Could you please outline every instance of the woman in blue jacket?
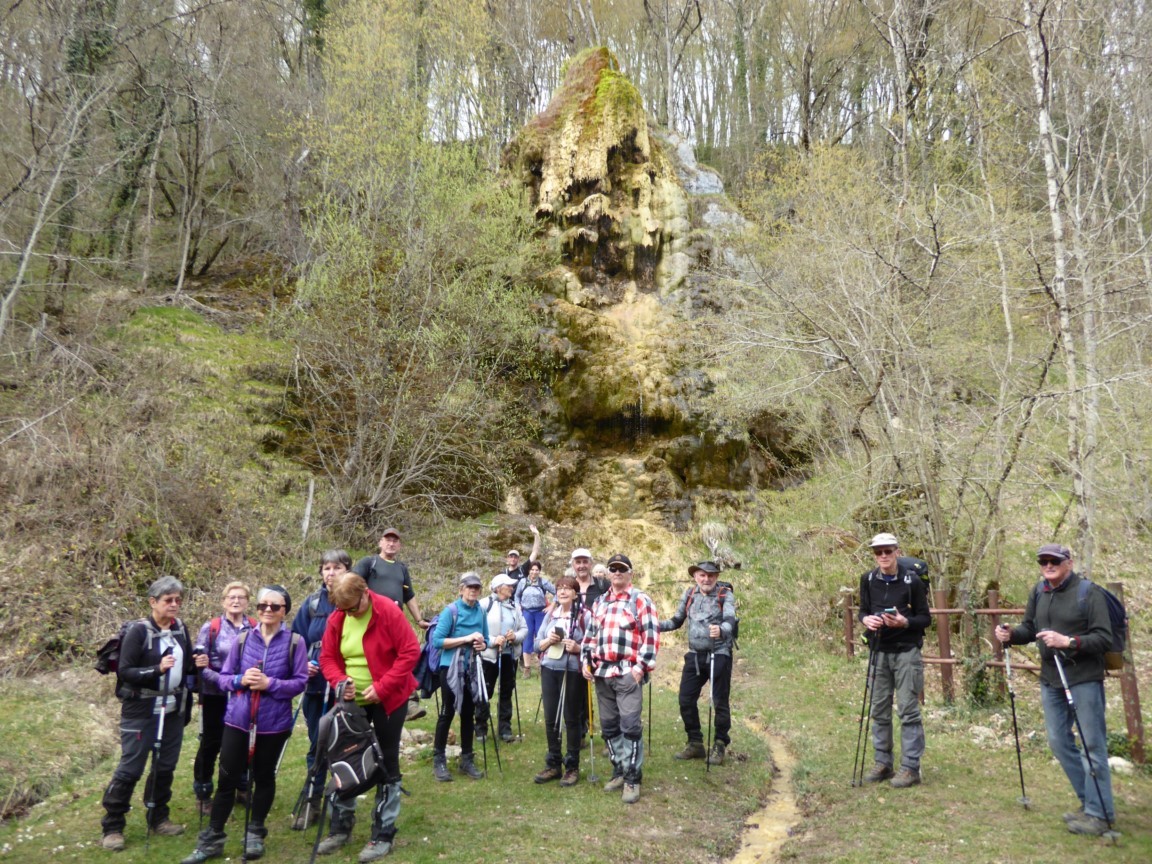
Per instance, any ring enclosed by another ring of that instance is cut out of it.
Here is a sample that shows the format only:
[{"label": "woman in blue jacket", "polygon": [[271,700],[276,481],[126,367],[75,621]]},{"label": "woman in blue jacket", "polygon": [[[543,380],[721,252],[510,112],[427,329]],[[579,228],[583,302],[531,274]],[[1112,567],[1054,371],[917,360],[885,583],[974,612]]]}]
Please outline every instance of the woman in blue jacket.
[{"label": "woman in blue jacket", "polygon": [[331,704],[331,690],[319,669],[321,643],[330,615],[335,608],[329,594],[336,577],[350,570],[352,565],[350,555],[341,548],[323,552],[320,565],[321,587],[307,597],[293,620],[292,632],[300,635],[308,649],[308,684],[302,699],[301,709],[306,721],[309,743],[306,759],[307,773],[301,796],[303,804],[296,812],[292,830],[304,830],[314,824],[319,815],[324,778],[311,776],[315,761],[317,732],[320,720]]},{"label": "woman in blue jacket", "polygon": [[457,653],[464,651],[465,670],[471,670],[476,661],[475,656],[486,649],[489,636],[487,617],[479,602],[483,581],[472,571],[462,574],[459,580],[461,596],[440,613],[432,637],[433,646],[441,651],[440,670],[442,700],[434,737],[434,775],[437,781],[447,782],[453,779],[447,768],[445,748],[454,713],[460,713],[460,742],[461,746],[460,771],[473,779],[483,778],[483,772],[475,765],[473,756],[475,704],[470,690],[466,685],[462,691],[461,704],[457,707],[455,695],[450,685],[448,672]]},{"label": "woman in blue jacket", "polygon": [[207,668],[202,673],[217,687],[232,694],[225,715],[225,729],[221,748],[219,776],[208,827],[199,834],[197,847],[181,864],[195,864],[222,854],[226,837],[224,828],[234,807],[238,780],[250,769],[250,817],[244,843],[246,857],[250,860],[264,855],[265,821],[275,797],[275,769],[292,730],[292,700],[305,689],[308,679],[307,651],[299,648],[301,640],[283,625],[291,602],[287,590],[280,585],[261,588],[257,595],[258,627],[235,641],[219,673]]}]

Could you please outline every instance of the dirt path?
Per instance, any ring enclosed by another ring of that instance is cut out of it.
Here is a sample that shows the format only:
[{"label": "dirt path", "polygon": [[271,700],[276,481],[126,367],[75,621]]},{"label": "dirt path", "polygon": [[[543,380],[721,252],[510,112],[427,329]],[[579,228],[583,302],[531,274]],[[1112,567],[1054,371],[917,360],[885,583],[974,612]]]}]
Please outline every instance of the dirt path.
[{"label": "dirt path", "polygon": [[791,836],[792,828],[802,820],[793,791],[791,777],[796,761],[788,749],[783,739],[768,732],[764,728],[754,728],[757,734],[769,742],[774,765],[772,790],[764,807],[750,815],[746,821],[741,846],[733,858],[729,859],[729,864],[766,864],[777,861],[781,847]]}]

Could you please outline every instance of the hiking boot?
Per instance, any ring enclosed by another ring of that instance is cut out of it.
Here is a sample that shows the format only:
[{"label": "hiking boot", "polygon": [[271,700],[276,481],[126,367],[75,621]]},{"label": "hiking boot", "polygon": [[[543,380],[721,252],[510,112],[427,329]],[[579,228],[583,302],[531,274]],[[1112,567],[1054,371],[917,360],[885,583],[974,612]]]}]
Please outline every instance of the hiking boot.
[{"label": "hiking boot", "polygon": [[460,758],[459,769],[461,773],[466,775],[475,780],[481,779],[485,776],[483,771],[476,766],[474,762],[474,757],[472,753],[466,754],[462,753]]},{"label": "hiking boot", "polygon": [[452,782],[454,779],[448,769],[446,761],[446,755],[442,752],[434,753],[433,765],[434,771],[434,777],[437,781],[444,782]]},{"label": "hiking boot", "polygon": [[707,764],[717,766],[723,764],[726,753],[726,745],[722,742],[716,741],[714,744],[707,758]]},{"label": "hiking boot", "polygon": [[1079,819],[1085,815],[1085,812],[1082,807],[1080,810],[1066,812],[1062,814],[1062,819],[1066,824]]},{"label": "hiking boot", "polygon": [[640,788],[639,784],[633,784],[625,783],[623,787],[622,799],[623,803],[630,804],[636,803],[640,797]]},{"label": "hiking boot", "polygon": [[514,743],[516,740],[515,736],[510,732],[501,733],[501,740],[505,743]]},{"label": "hiking boot", "polygon": [[1074,834],[1096,836],[1100,836],[1110,829],[1106,820],[1085,813],[1067,823],[1067,830]]},{"label": "hiking boot", "polygon": [[921,783],[920,771],[916,769],[902,768],[895,774],[889,785],[893,788],[907,788]]},{"label": "hiking boot", "polygon": [[707,754],[703,741],[689,741],[684,749],[674,755],[674,759],[681,760],[685,760],[704,759]]},{"label": "hiking boot", "polygon": [[322,805],[322,801],[319,798],[307,800],[294,820],[290,829],[298,831],[306,830],[317,822]]},{"label": "hiking boot", "polygon": [[366,844],[360,852],[358,858],[359,864],[366,864],[384,857],[389,854],[392,848],[392,841],[382,840],[373,840]]},{"label": "hiking boot", "polygon": [[570,787],[576,785],[579,781],[579,769],[570,769],[565,771],[561,780],[560,781],[559,786],[564,787]]},{"label": "hiking boot", "polygon": [[487,732],[481,724],[477,724],[475,735],[475,740],[479,743],[483,744],[486,743],[487,737]]},{"label": "hiking boot", "polygon": [[333,854],[347,844],[350,838],[350,833],[331,833],[321,841],[315,850],[318,855],[324,855]]},{"label": "hiking boot", "polygon": [[893,770],[891,765],[880,763],[875,763],[872,769],[863,776],[863,783],[876,783],[893,777]]},{"label": "hiking boot", "polygon": [[226,836],[223,832],[215,832],[209,827],[199,833],[196,848],[179,864],[198,864],[211,858],[220,857],[223,853]]},{"label": "hiking boot", "polygon": [[166,819],[153,828],[153,833],[159,836],[177,836],[182,835],[185,831],[185,826],[180,824],[174,823]]},{"label": "hiking boot", "polygon": [[125,847],[125,842],[123,834],[118,832],[115,832],[104,835],[101,844],[103,848],[109,851],[122,851]]},{"label": "hiking boot", "polygon": [[538,784],[546,783],[555,780],[561,779],[562,773],[560,768],[549,766],[537,773],[534,778],[534,782]]},{"label": "hiking boot", "polygon": [[265,851],[264,836],[250,831],[246,834],[245,841],[245,856],[249,861],[263,857]]},{"label": "hiking boot", "polygon": [[622,774],[614,775],[603,787],[605,792],[613,792],[622,789],[624,785],[624,778]]},{"label": "hiking boot", "polygon": [[427,711],[416,698],[407,702],[407,712],[405,721],[411,721],[423,718],[427,715]]}]

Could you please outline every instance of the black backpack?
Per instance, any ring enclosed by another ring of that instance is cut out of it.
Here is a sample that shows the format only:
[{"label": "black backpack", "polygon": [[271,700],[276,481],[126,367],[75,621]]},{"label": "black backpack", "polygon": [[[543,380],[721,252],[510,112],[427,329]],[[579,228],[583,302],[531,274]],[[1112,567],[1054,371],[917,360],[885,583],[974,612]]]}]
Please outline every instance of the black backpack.
[{"label": "black backpack", "polygon": [[1112,632],[1112,643],[1104,655],[1105,667],[1109,670],[1118,670],[1124,667],[1124,655],[1128,634],[1128,616],[1125,606],[1117,596],[1103,586],[1082,577],[1078,587],[1078,602],[1082,612],[1087,615],[1087,596],[1093,585],[1102,592],[1108,613]]},{"label": "black backpack", "polygon": [[[119,665],[120,651],[123,642],[130,629],[139,624],[145,626],[147,633],[146,651],[151,651],[154,640],[160,634],[153,626],[149,626],[149,618],[137,618],[122,623],[116,635],[110,638],[97,650],[94,668],[100,675],[117,674]],[[183,623],[177,618],[172,629],[172,633],[179,634],[183,632]]]},{"label": "black backpack", "polygon": [[336,687],[336,701],[332,709],[320,719],[317,734],[317,757],[315,769],[318,774],[326,769],[331,776],[325,792],[341,801],[349,801],[384,781],[385,777],[382,753],[372,724],[362,706],[343,698],[344,683]]}]

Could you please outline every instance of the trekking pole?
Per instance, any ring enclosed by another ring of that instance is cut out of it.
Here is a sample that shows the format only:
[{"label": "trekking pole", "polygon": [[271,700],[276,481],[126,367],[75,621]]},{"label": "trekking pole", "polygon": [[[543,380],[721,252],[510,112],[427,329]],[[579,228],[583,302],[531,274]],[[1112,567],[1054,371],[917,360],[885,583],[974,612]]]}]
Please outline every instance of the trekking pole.
[{"label": "trekking pole", "polygon": [[[290,729],[289,738],[291,735],[291,730],[294,730],[303,704],[304,697],[302,694],[299,703],[293,715],[292,722]],[[274,776],[278,775],[287,747],[287,738],[275,765]]]},{"label": "trekking pole", "polygon": [[594,728],[594,718],[592,692],[592,682],[586,680],[586,687],[588,707],[588,723],[590,759],[590,770],[589,781],[594,783],[599,781],[599,777],[596,774],[594,756],[596,746],[593,732]]},{"label": "trekking pole", "polygon": [[[517,728],[517,736],[519,740],[523,741],[523,737],[520,716],[518,693],[518,684],[517,677],[513,674],[512,683],[512,690],[515,709]],[[498,662],[498,676],[502,675]]]},{"label": "trekking pole", "polygon": [[652,752],[652,684],[651,678],[649,678],[648,687],[648,748],[649,752]]},{"label": "trekking pole", "polygon": [[[502,776],[502,767],[499,754],[499,744],[491,711],[490,700],[490,695],[488,694],[486,680],[483,675],[482,661],[480,654],[476,652],[475,656],[476,664],[476,673],[479,677],[478,681],[486,708],[488,731],[492,738],[499,771]],[[486,746],[487,735],[483,743],[483,750],[485,769],[487,775]]]},{"label": "trekking pole", "polygon": [[706,774],[710,772],[710,768],[712,744],[712,722],[714,699],[714,660],[715,652],[710,654],[709,667],[709,697],[708,720],[706,754],[705,758],[706,770]]},{"label": "trekking pole", "polygon": [[[249,781],[249,788],[245,803],[244,835],[242,845],[241,862],[248,862],[248,845],[247,841],[250,824],[251,810],[255,789],[255,780],[253,774],[253,763],[257,740],[257,714],[262,690],[250,690],[250,725],[248,735],[247,773]],[[264,664],[260,662],[256,668],[261,671]],[[267,644],[265,650],[265,658],[267,654]]]},{"label": "trekking pole", "polygon": [[1030,801],[1026,793],[1023,771],[1016,710],[1015,695],[1011,669],[1009,645],[1004,644],[1004,657],[1007,685],[1009,692],[1018,767],[1021,791],[1019,801],[1025,809],[1029,808]]},{"label": "trekking pole", "polygon": [[873,676],[876,657],[876,653],[869,642],[869,653],[860,715],[858,723],[858,735],[854,760],[851,784],[854,787],[863,785],[863,769],[864,761],[861,756],[861,744],[865,734],[865,713],[868,708],[868,698]]},{"label": "trekking pole", "polygon": [[1113,829],[1111,816],[1107,812],[1104,803],[1095,766],[1090,753],[1088,743],[1085,738],[1074,701],[1058,651],[1053,651],[1053,655],[1067,702],[1073,716],[1074,722],[1082,744],[1085,758],[1101,805],[1108,828],[1106,833],[1109,840],[1115,843],[1118,835]]},{"label": "trekking pole", "polygon": [[[204,722],[203,705],[201,705],[201,709],[199,713],[198,724],[198,741],[202,743],[204,731]],[[199,831],[203,831],[204,810],[201,804],[201,799],[197,790],[197,809],[199,813]]]},{"label": "trekking pole", "polygon": [[[146,855],[150,848],[150,838],[154,827],[153,822],[156,803],[156,792],[155,788],[158,776],[157,764],[160,757],[166,713],[166,706],[169,693],[169,673],[167,669],[162,675],[162,693],[157,702],[158,718],[156,737],[153,743],[151,772],[148,783],[148,800],[146,804]],[[161,655],[161,659],[174,653],[172,647],[168,647]]]},{"label": "trekking pole", "polygon": [[562,686],[558,700],[554,728],[558,737],[561,737],[561,724],[564,709],[566,692],[566,685],[568,672],[566,667],[562,677]]},{"label": "trekking pole", "polygon": [[542,703],[542,689],[540,696],[538,700],[538,705],[535,716],[534,723],[538,724]]}]

